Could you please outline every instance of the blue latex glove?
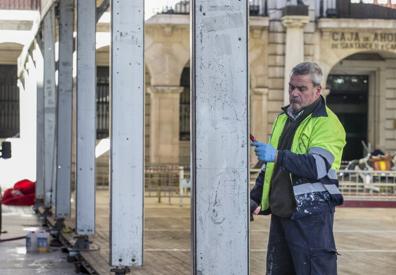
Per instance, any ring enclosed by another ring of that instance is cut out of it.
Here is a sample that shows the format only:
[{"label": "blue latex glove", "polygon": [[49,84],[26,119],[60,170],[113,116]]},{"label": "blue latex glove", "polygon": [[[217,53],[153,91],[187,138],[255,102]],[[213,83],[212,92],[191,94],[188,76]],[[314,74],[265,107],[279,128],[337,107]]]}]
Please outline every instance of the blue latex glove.
[{"label": "blue latex glove", "polygon": [[267,144],[257,141],[253,142],[252,141],[252,146],[255,146],[255,153],[259,160],[266,162],[274,162],[276,157],[277,151],[271,144]]}]

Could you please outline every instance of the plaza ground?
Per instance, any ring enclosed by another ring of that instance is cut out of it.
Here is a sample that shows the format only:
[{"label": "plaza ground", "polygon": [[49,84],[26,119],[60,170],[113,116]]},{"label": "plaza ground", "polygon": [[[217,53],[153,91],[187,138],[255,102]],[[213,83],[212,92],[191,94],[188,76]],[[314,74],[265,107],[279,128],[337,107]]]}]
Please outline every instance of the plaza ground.
[{"label": "plaza ground", "polygon": [[[336,211],[334,228],[338,251],[342,255],[338,256],[338,266],[339,274],[352,275],[374,274],[381,275],[396,274],[396,210],[392,208],[340,208]],[[179,198],[173,197],[170,205],[166,197],[159,204],[156,198],[145,198],[145,202],[144,267],[140,269],[133,269],[131,274],[146,275],[191,274],[190,208],[189,199],[184,199],[183,207],[179,207]],[[24,240],[11,243],[1,243],[0,269],[2,274],[43,274],[74,274],[73,265],[66,262],[66,255],[56,250],[49,254],[32,255],[23,253]],[[83,257],[98,274],[110,274],[108,242],[109,230],[109,199],[107,190],[97,190],[96,224],[96,234],[92,241],[98,246],[99,250],[82,253]],[[266,248],[269,225],[269,217],[258,217],[251,225],[251,242],[250,267],[252,275],[264,274]],[[3,213],[3,228],[9,231],[14,228],[24,228],[28,225],[38,225],[31,209],[24,209],[11,214]],[[72,227],[74,220],[70,219],[67,224]],[[65,234],[67,238],[72,238],[71,234]],[[10,233],[1,236],[5,239]]]},{"label": "plaza ground", "polygon": [[[396,210],[392,208],[345,208],[339,207],[336,212],[334,228],[338,251],[342,255],[338,256],[338,268],[339,274],[353,275],[372,274],[381,275],[396,274]],[[191,274],[190,233],[190,210],[189,199],[184,199],[183,207],[179,207],[179,198],[173,197],[170,204],[165,197],[160,204],[156,198],[145,198],[144,267],[140,269],[133,269],[132,274],[140,275]],[[65,255],[55,257],[50,254],[33,255],[16,253],[24,243],[12,246],[7,246],[7,250],[1,249],[2,259],[9,257],[9,261],[0,261],[0,274],[6,274],[15,268],[19,273],[12,272],[12,274],[34,274],[38,267],[34,263],[41,262],[43,267],[50,267],[54,273],[39,273],[43,274],[73,274],[72,264],[66,263]],[[109,192],[105,190],[97,190],[96,224],[96,234],[93,240],[100,250],[82,253],[85,260],[100,274],[110,274],[110,269],[108,265],[109,207]],[[269,217],[258,217],[251,225],[251,242],[250,267],[252,275],[264,274],[266,247],[268,237]],[[20,217],[7,215],[3,217],[3,228],[7,229],[11,223],[14,228],[18,222],[26,225],[26,217],[30,217],[27,209]],[[72,226],[73,220],[68,220],[68,225]],[[72,234],[66,234],[66,238],[72,238]]]}]

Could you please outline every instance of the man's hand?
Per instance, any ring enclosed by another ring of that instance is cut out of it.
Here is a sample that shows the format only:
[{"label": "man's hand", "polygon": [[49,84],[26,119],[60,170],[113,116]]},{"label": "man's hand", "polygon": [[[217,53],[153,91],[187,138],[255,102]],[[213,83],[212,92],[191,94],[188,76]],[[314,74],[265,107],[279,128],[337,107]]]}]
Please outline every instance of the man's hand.
[{"label": "man's hand", "polygon": [[259,205],[253,212],[254,215],[258,215],[260,213],[261,209],[261,208]]},{"label": "man's hand", "polygon": [[274,162],[276,159],[277,151],[271,144],[267,144],[257,141],[251,143],[253,144],[251,145],[255,146],[255,153],[259,160],[267,162]]}]

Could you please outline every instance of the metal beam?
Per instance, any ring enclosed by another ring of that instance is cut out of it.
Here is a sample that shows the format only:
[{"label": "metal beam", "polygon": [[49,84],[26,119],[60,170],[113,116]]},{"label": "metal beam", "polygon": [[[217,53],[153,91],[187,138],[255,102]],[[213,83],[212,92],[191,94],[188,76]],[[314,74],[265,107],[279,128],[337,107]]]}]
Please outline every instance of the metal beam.
[{"label": "metal beam", "polygon": [[237,1],[221,0],[197,0],[192,2],[192,58],[193,78],[192,113],[193,189],[193,273],[198,275],[215,274],[234,274],[245,275],[249,274],[249,245],[248,174],[248,74],[248,0]]},{"label": "metal beam", "polygon": [[55,168],[54,166],[56,158],[55,125],[56,127],[56,101],[55,78],[55,59],[54,28],[54,11],[53,7],[47,14],[44,20],[43,28],[44,50],[43,54],[44,58],[44,125],[44,131],[45,135],[44,138],[45,142],[44,151],[45,157],[44,161],[45,171],[44,185],[45,195],[45,207],[50,209],[52,202],[52,197],[55,179]]},{"label": "metal beam", "polygon": [[33,21],[33,25],[31,29],[31,35],[32,33],[31,39],[27,42],[23,48],[21,53],[19,56],[17,61],[18,65],[18,70],[17,75],[19,78],[21,74],[23,70],[23,65],[28,61],[26,61],[28,57],[28,52],[35,40],[39,35],[41,31],[42,30],[41,25],[43,23],[44,19],[48,13],[54,6],[56,2],[55,0],[49,0],[45,3],[43,2],[41,6],[41,12],[37,12],[37,18]]},{"label": "metal beam", "polygon": [[107,9],[108,9],[110,5],[110,1],[108,0],[103,0],[101,4],[96,8],[96,23],[98,22],[100,18]]},{"label": "metal beam", "polygon": [[[36,99],[37,88],[36,83],[36,72],[35,63],[32,54],[32,49],[29,53],[27,61],[25,66],[26,68],[26,84],[24,94],[21,94],[21,102],[20,102],[22,110],[26,110],[26,112],[30,112],[29,109],[32,109],[33,113],[35,110],[35,108],[31,106],[27,106],[28,104]],[[21,138],[26,138],[30,136],[34,132],[36,124],[31,125],[27,122],[26,118],[21,117],[21,129],[20,134]],[[23,120],[26,123],[22,124]]]},{"label": "metal beam", "polygon": [[43,57],[39,42],[35,41],[34,43],[33,58],[35,62],[36,74],[37,95],[36,112],[37,112],[36,119],[36,188],[35,192],[36,198],[36,207],[40,206],[40,204],[44,201],[45,193],[44,188],[45,168],[44,164],[45,154],[45,142],[44,127],[45,123],[44,114],[44,97],[43,78],[44,74],[43,69]]},{"label": "metal beam", "polygon": [[59,41],[58,96],[57,136],[57,163],[56,194],[55,217],[59,219],[70,216],[71,177],[72,137],[72,101],[73,79],[72,75],[73,67],[73,16],[74,0],[64,0],[59,3],[60,12],[59,25]]},{"label": "metal beam", "polygon": [[41,18],[44,18],[49,11],[53,8],[58,1],[61,2],[60,0],[41,0],[40,11]]},{"label": "metal beam", "polygon": [[111,198],[110,261],[111,265],[117,268],[131,266],[141,266],[143,262],[143,215],[144,169],[144,11],[144,0],[138,0],[134,1],[126,0],[112,2],[112,17],[111,88],[111,172],[110,176],[111,188]]},{"label": "metal beam", "polygon": [[77,234],[86,236],[94,234],[95,230],[95,153],[96,131],[96,61],[95,57],[96,15],[96,0],[85,0],[83,1],[76,1],[77,5],[77,148],[76,167],[76,228]]}]

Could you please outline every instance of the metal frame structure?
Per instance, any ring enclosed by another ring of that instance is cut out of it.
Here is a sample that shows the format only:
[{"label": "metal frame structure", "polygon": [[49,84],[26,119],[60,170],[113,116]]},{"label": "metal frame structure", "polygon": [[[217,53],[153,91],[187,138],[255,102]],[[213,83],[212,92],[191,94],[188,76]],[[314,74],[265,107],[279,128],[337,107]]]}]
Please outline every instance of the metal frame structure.
[{"label": "metal frame structure", "polygon": [[49,209],[53,202],[52,194],[53,194],[55,187],[55,172],[56,150],[55,130],[56,124],[56,100],[55,77],[55,54],[54,31],[54,10],[52,7],[48,12],[44,19],[43,28],[43,46],[44,68],[44,137],[45,143],[44,150],[45,154],[44,163],[44,187],[45,193],[44,202],[45,208]]},{"label": "metal frame structure", "polygon": [[214,1],[198,0],[192,2],[192,83],[193,87],[192,104],[192,145],[193,213],[192,217],[193,241],[193,274],[201,275],[210,274],[249,274],[249,235],[248,184],[249,180],[248,169],[249,162],[248,153],[248,35],[248,0],[237,1],[219,0]]},{"label": "metal frame structure", "polygon": [[76,231],[80,236],[84,237],[95,234],[95,196],[96,192],[95,187],[95,153],[96,131],[96,49],[96,0],[85,0],[83,1],[76,1],[77,7],[77,143],[76,174]]},{"label": "metal frame structure", "polygon": [[111,31],[112,35],[111,60],[111,141],[110,158],[111,168],[110,176],[111,190],[110,223],[110,263],[118,275],[127,272],[129,266],[141,266],[143,262],[143,209],[144,187],[144,11],[144,0],[121,0],[112,2],[112,16]]},{"label": "metal frame structure", "polygon": [[[193,88],[192,101],[192,172],[193,200],[192,237],[193,274],[249,274],[249,199],[248,89],[248,0],[231,2],[224,0],[207,1],[196,0],[192,8],[192,82]],[[144,0],[112,2],[111,89],[111,160],[110,179],[111,183],[110,228],[110,262],[116,274],[126,274],[130,267],[143,265],[144,131]],[[44,112],[44,144],[37,143],[39,150],[44,150],[44,168],[45,207],[51,207],[51,200],[55,200],[56,218],[62,219],[70,215],[72,78],[72,45],[73,0],[58,2],[60,9],[59,86],[57,131],[58,155],[56,156],[55,128],[56,124],[55,62],[54,53],[54,6],[50,8],[44,18],[43,31],[44,80],[43,85],[44,105],[40,107],[40,77],[37,73],[38,129],[41,123],[40,112]],[[76,230],[78,240],[74,249],[87,249],[89,245],[88,238],[95,233],[95,192],[96,92],[96,21],[108,4],[106,0],[98,10],[95,0],[76,1],[77,15],[77,93]],[[39,52],[35,48],[32,54],[38,56],[36,67],[40,68]],[[57,169],[57,187],[53,186]]]},{"label": "metal frame structure", "polygon": [[59,3],[60,10],[59,27],[59,63],[58,74],[59,78],[58,85],[58,94],[57,139],[58,148],[57,156],[56,193],[55,216],[58,220],[70,216],[71,179],[72,149],[72,103],[73,79],[72,75],[73,67],[73,4],[74,0],[64,0]]},{"label": "metal frame structure", "polygon": [[[45,123],[44,116],[44,100],[43,77],[43,57],[40,45],[37,41],[34,41],[33,60],[35,61],[36,73],[37,96],[36,99],[36,134],[36,163],[40,164],[44,163],[44,153],[45,149],[44,134],[44,127]],[[44,186],[45,172],[44,165],[36,165],[36,188],[35,192],[36,196],[36,203],[35,207],[37,208],[43,203],[45,196]]]},{"label": "metal frame structure", "polygon": [[381,199],[385,200],[390,199],[394,200],[396,197],[396,171],[392,170],[387,171],[367,170],[363,170],[356,168],[353,170],[343,169],[338,171],[337,173],[340,184],[339,188],[345,197],[349,199],[352,198]]}]

